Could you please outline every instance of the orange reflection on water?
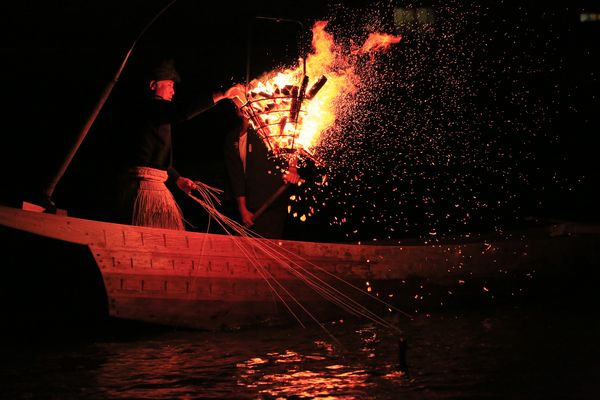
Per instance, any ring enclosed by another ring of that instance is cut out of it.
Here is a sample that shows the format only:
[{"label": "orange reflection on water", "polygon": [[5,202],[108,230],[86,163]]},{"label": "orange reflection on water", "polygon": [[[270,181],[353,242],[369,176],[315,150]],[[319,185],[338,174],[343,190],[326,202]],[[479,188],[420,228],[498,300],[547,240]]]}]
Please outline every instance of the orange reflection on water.
[{"label": "orange reflection on water", "polygon": [[[280,398],[295,397],[299,398],[342,399],[359,399],[358,393],[364,393],[364,389],[374,384],[367,382],[368,376],[365,370],[340,364],[328,364],[332,361],[318,354],[302,354],[289,350],[279,353],[268,353],[267,358],[260,358],[261,362],[256,362],[256,358],[235,365],[240,369],[238,384],[245,387],[257,388],[260,394]],[[267,374],[262,374],[263,370],[271,372]],[[315,363],[323,363],[317,367]]]}]

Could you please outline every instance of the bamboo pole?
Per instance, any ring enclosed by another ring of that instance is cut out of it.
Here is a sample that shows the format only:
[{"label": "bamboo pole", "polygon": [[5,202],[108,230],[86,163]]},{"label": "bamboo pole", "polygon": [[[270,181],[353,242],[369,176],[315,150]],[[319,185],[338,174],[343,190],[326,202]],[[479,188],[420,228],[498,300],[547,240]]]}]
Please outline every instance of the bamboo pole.
[{"label": "bamboo pole", "polygon": [[177,1],[173,0],[159,11],[153,18],[144,28],[136,38],[126,54],[115,75],[102,92],[100,98],[80,131],[77,138],[57,172],[47,185],[44,191],[43,205],[46,212],[56,212],[56,206],[52,199],[56,186],[63,176],[86,136],[111,93],[121,74],[136,44],[153,23],[170,7]]}]

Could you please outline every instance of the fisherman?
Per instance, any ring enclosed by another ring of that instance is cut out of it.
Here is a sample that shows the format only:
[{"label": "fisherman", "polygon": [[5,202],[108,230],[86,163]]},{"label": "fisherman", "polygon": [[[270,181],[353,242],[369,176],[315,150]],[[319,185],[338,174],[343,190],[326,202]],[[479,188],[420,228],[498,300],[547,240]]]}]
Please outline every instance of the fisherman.
[{"label": "fisherman", "polygon": [[182,213],[166,184],[167,180],[171,181],[184,192],[188,193],[196,187],[192,180],[182,176],[173,168],[172,131],[172,124],[188,120],[211,108],[220,100],[242,95],[244,89],[242,85],[235,85],[224,92],[216,92],[199,99],[195,104],[185,107],[173,101],[175,86],[181,79],[174,65],[174,60],[162,60],[151,72],[147,82],[149,90],[149,95],[134,113],[127,135],[125,169],[119,211],[119,220],[133,225],[185,230]]},{"label": "fisherman", "polygon": [[297,169],[288,165],[280,165],[267,148],[259,135],[251,125],[249,119],[243,115],[239,108],[235,107],[237,117],[239,122],[226,137],[224,151],[226,168],[229,178],[231,190],[236,202],[239,215],[241,222],[255,233],[266,238],[282,238],[287,214],[287,202],[285,196],[280,196],[268,206],[260,216],[255,215],[256,211],[267,202],[272,195],[286,183],[297,184],[300,180]]}]

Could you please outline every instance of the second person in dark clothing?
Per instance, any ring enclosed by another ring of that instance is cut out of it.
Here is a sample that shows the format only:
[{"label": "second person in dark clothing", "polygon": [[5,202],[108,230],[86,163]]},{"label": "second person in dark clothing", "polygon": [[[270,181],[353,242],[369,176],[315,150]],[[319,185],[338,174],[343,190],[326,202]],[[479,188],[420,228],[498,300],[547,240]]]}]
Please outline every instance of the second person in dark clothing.
[{"label": "second person in dark clothing", "polygon": [[254,213],[280,188],[287,182],[294,184],[298,183],[299,177],[295,170],[273,156],[269,151],[259,134],[253,129],[248,120],[236,108],[240,124],[227,135],[225,142],[225,162],[230,181],[231,189],[235,198],[240,218],[243,224],[257,234],[266,238],[282,238],[287,215],[288,199],[285,193],[277,198],[260,216],[255,217]]}]

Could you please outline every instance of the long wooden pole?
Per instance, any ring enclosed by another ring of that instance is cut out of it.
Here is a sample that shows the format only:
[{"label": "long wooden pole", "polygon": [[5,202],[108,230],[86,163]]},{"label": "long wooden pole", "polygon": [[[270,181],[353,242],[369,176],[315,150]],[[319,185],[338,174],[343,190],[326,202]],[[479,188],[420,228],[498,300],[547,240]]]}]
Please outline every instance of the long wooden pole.
[{"label": "long wooden pole", "polygon": [[156,14],[152,20],[147,24],[134,41],[126,54],[113,79],[107,85],[103,91],[96,105],[88,118],[84,124],[77,138],[62,164],[55,176],[50,181],[45,189],[44,193],[45,197],[43,206],[50,212],[56,212],[56,207],[52,199],[55,189],[58,183],[62,178],[72,160],[100,112],[118,80],[136,44],[153,23],[170,7],[177,1],[173,0]]},{"label": "long wooden pole", "polygon": [[253,221],[257,220],[273,203],[276,200],[291,186],[291,183],[286,183],[281,186],[254,212]]}]

